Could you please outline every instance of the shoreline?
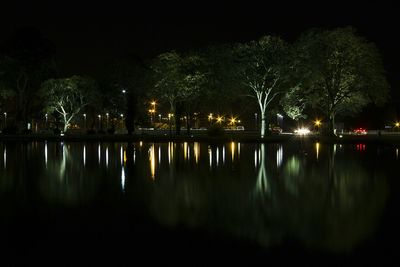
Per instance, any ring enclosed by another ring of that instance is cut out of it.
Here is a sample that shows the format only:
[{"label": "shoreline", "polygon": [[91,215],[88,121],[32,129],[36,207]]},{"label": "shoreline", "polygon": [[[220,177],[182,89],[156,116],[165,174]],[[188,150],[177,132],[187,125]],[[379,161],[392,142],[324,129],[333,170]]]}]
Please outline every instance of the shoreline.
[{"label": "shoreline", "polygon": [[370,143],[388,145],[400,145],[400,135],[384,135],[380,136],[376,135],[345,135],[341,138],[337,137],[314,135],[301,136],[288,134],[272,135],[261,138],[257,136],[244,133],[235,134],[216,137],[212,137],[205,135],[184,135],[176,136],[178,135],[136,134],[131,135],[123,134],[104,134],[100,135],[76,134],[67,134],[63,136],[51,134],[39,134],[17,135],[0,135],[0,142],[21,142],[40,141],[59,142],[63,141],[74,142],[156,142],[162,143],[169,142],[196,142],[219,143],[233,142],[254,143],[279,143],[286,142],[290,140],[295,141],[299,141],[329,143]]}]

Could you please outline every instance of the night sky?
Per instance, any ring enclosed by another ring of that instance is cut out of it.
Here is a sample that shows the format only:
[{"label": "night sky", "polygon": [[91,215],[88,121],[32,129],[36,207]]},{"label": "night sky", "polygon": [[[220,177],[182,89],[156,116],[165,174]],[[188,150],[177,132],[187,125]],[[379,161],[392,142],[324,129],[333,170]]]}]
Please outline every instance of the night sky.
[{"label": "night sky", "polygon": [[190,1],[174,3],[170,1],[166,4],[161,4],[155,1],[144,4],[137,1],[109,1],[105,2],[95,1],[40,1],[40,3],[13,2],[13,4],[3,5],[0,20],[0,41],[4,40],[16,29],[27,26],[37,28],[56,45],[59,68],[64,75],[80,74],[99,75],[101,68],[112,58],[134,54],[148,60],[161,52],[173,49],[182,50],[201,47],[212,43],[247,41],[258,38],[263,35],[274,34],[280,35],[290,41],[296,39],[302,31],[314,27],[330,28],[351,25],[357,28],[360,34],[377,44],[384,58],[385,67],[395,96],[400,95],[397,91],[400,84],[398,76],[400,72],[398,31],[396,26],[398,10],[393,2],[380,0],[378,4],[344,1],[322,1],[318,4],[312,2],[295,4],[288,1],[275,1],[280,3],[268,1],[243,1],[238,3],[225,1],[216,3],[204,1]]}]

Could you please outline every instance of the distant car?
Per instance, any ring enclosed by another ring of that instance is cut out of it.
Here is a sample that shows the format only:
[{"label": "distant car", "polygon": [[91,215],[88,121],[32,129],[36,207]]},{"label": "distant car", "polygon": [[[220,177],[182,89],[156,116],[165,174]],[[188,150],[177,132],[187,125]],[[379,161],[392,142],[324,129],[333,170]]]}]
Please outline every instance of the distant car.
[{"label": "distant car", "polygon": [[353,133],[357,135],[363,135],[367,134],[367,133],[366,129],[362,128],[358,128],[354,130]]},{"label": "distant car", "polygon": [[236,130],[244,130],[244,126],[238,126],[237,125]]}]

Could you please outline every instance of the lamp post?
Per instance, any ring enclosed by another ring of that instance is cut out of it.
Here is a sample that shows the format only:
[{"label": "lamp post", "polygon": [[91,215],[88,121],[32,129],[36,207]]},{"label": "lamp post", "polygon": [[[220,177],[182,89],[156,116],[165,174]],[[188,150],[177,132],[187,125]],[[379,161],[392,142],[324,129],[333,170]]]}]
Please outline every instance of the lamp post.
[{"label": "lamp post", "polygon": [[283,120],[283,115],[282,115],[279,113],[277,113],[277,123],[278,125],[282,130],[283,126],[283,122],[282,124]]},{"label": "lamp post", "polygon": [[315,125],[317,129],[317,133],[319,133],[319,128],[321,124],[321,120],[317,119],[314,121],[314,125]]},{"label": "lamp post", "polygon": [[[84,128],[86,131],[87,126],[86,121],[86,113],[83,114],[84,120]],[[46,116],[46,118],[47,118],[47,117]]]},{"label": "lamp post", "polygon": [[258,115],[259,114],[255,113],[255,128],[256,132],[258,129]]},{"label": "lamp post", "polygon": [[106,127],[108,130],[109,126],[109,113],[106,113]]},{"label": "lamp post", "polygon": [[121,130],[123,128],[123,124],[124,114],[121,113],[120,115],[121,119]]},{"label": "lamp post", "polygon": [[172,128],[171,121],[172,113],[168,113],[168,117],[169,127],[169,132],[171,136],[172,133]]},{"label": "lamp post", "polygon": [[99,129],[102,130],[101,127],[102,129],[101,124],[101,116],[99,113],[98,117],[99,121]]},{"label": "lamp post", "polygon": [[152,116],[151,120],[151,124],[155,123],[155,119],[156,107],[156,101],[153,100],[151,103],[152,108],[151,111],[151,116]]},{"label": "lamp post", "polygon": [[46,113],[45,116],[45,127],[47,130],[48,126],[48,113]]}]

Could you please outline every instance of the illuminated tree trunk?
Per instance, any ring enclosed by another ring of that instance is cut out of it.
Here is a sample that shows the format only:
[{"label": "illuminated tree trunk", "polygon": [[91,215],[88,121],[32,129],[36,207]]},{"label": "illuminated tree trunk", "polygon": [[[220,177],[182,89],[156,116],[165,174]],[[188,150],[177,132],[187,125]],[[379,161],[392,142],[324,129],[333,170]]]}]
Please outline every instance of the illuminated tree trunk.
[{"label": "illuminated tree trunk", "polygon": [[266,119],[265,112],[261,111],[261,138],[264,138],[266,130]]}]

